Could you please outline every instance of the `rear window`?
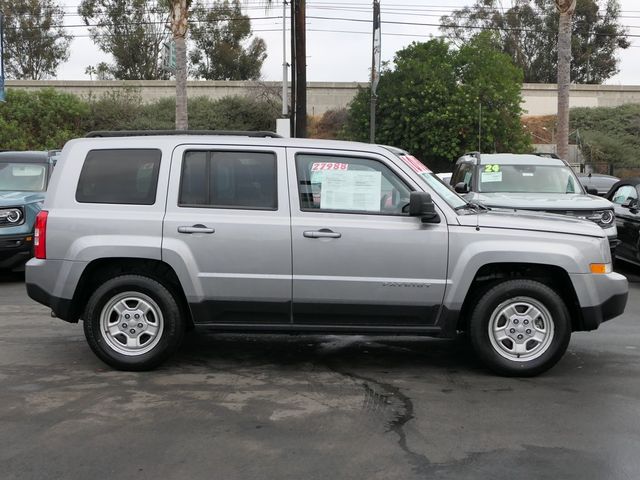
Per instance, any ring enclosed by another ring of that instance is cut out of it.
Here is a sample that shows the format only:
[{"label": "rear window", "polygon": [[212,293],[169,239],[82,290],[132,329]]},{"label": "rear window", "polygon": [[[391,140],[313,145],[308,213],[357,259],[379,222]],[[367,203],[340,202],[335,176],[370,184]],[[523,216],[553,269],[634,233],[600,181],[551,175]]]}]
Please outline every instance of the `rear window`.
[{"label": "rear window", "polygon": [[105,150],[93,150],[88,153],[81,172],[76,193],[76,200],[81,203],[131,204],[136,205],[151,205],[155,203],[158,177],[161,155],[161,151],[156,149],[107,149]]}]

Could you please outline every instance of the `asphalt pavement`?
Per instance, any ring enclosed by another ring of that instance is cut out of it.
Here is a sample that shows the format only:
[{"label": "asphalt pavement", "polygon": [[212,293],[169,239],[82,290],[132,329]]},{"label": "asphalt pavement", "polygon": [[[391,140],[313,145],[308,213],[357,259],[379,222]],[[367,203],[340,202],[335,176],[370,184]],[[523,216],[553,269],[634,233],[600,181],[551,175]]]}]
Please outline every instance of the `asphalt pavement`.
[{"label": "asphalt pavement", "polygon": [[191,332],[177,356],[154,372],[130,373],[114,371],[102,364],[87,347],[81,328],[50,317],[47,309],[27,299],[21,277],[0,277],[0,479],[26,479],[386,479],[640,479],[640,287],[638,271],[624,269],[632,282],[626,314],[601,326],[596,332],[574,334],[566,356],[550,372],[532,379],[500,378],[482,368],[461,340],[348,336],[271,336],[223,335],[208,331]]}]

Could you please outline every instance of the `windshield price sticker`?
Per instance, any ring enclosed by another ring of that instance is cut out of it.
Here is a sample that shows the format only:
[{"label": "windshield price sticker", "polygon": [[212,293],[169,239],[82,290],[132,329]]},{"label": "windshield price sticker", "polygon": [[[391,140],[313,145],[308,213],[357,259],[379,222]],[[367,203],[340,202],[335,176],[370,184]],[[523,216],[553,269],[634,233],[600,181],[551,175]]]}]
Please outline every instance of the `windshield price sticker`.
[{"label": "windshield price sticker", "polygon": [[415,157],[411,155],[403,155],[399,157],[417,174],[428,173],[432,172],[421,162]]},{"label": "windshield price sticker", "polygon": [[499,172],[495,172],[491,171],[491,172],[484,171],[482,172],[481,173],[481,181],[484,183],[497,182],[501,182],[502,180],[502,172],[498,171]]},{"label": "windshield price sticker", "polygon": [[325,162],[318,162],[312,164],[311,169],[312,172],[317,171],[343,171],[348,170],[349,165],[345,163]]},{"label": "windshield price sticker", "polygon": [[487,164],[489,165],[485,165],[484,172],[489,173],[496,172],[500,172],[500,165],[496,164]]}]

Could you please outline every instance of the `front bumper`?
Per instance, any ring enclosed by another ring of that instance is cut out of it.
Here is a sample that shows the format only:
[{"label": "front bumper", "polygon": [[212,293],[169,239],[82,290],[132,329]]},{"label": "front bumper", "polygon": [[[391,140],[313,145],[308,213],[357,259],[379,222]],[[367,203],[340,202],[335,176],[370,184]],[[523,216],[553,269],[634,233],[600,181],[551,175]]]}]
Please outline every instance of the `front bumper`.
[{"label": "front bumper", "polygon": [[29,235],[20,235],[0,236],[0,269],[14,269],[23,268],[26,262],[32,257],[33,247],[33,237],[30,233]]},{"label": "front bumper", "polygon": [[596,330],[601,323],[621,315],[624,311],[628,296],[628,283],[626,277],[615,272],[607,274],[571,274],[570,277],[575,289],[580,307],[582,318],[578,330]]},{"label": "front bumper", "polygon": [[599,305],[590,307],[583,307],[582,309],[583,325],[585,330],[595,330],[603,322],[619,316],[624,312],[628,297],[628,293],[622,293],[611,297],[603,303]]}]

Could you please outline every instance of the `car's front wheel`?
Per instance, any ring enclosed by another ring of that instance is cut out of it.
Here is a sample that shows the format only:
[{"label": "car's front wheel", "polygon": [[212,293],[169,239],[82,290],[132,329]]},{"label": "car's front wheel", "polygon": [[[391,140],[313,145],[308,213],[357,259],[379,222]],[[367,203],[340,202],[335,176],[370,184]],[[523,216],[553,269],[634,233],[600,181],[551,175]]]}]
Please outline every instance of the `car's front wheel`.
[{"label": "car's front wheel", "polygon": [[140,371],[154,368],[164,361],[180,346],[185,330],[184,320],[175,295],[159,282],[151,278],[137,275],[122,275],[108,280],[92,294],[87,304],[84,317],[84,332],[90,347],[99,358],[112,367],[122,370]]},{"label": "car's front wheel", "polygon": [[519,279],[504,281],[494,286],[482,295],[472,312],[470,320],[470,340],[475,351],[481,360],[492,370],[502,375],[519,376],[531,376],[539,374],[554,366],[565,352],[571,336],[571,324],[568,311],[562,298],[549,287],[541,282],[530,280]]}]

